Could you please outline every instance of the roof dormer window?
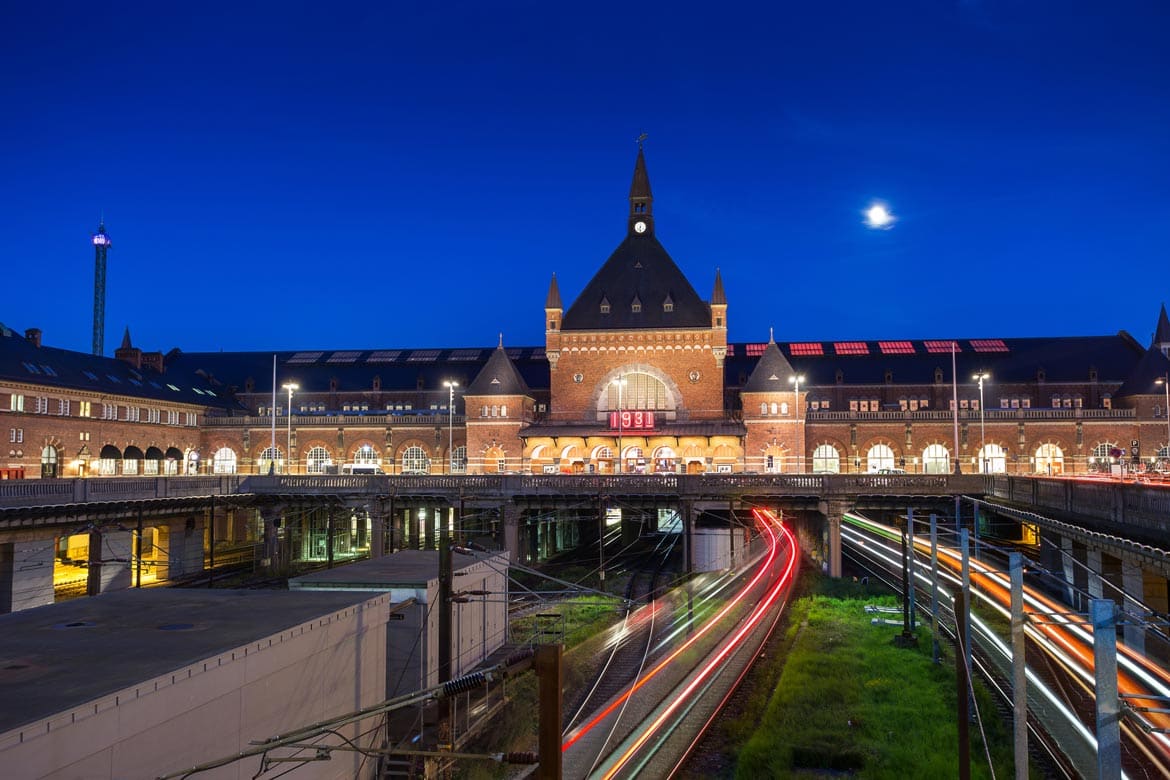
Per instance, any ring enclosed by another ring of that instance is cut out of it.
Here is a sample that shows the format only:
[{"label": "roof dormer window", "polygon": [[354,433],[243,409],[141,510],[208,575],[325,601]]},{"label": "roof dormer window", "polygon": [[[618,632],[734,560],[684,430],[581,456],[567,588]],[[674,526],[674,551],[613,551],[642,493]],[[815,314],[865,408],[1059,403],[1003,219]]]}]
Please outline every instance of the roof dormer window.
[{"label": "roof dormer window", "polygon": [[672,297],[668,295],[663,303],[663,312],[668,313],[673,311],[674,307],[674,303]]},{"label": "roof dormer window", "polygon": [[636,295],[631,304],[631,313],[640,313],[642,309],[642,305],[640,300]]},{"label": "roof dormer window", "polygon": [[610,304],[607,298],[603,297],[600,304],[600,314],[610,314]]}]

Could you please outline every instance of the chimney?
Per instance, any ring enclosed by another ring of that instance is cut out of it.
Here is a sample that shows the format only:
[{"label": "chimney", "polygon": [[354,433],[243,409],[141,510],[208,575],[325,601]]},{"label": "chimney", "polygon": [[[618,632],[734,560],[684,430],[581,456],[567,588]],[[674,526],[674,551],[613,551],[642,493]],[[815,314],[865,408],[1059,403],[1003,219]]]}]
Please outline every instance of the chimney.
[{"label": "chimney", "polygon": [[164,360],[161,351],[156,352],[142,353],[141,358],[141,363],[143,367],[151,369],[160,374],[164,373]]},{"label": "chimney", "polygon": [[39,349],[42,344],[42,331],[38,328],[30,328],[25,331],[25,336],[28,341],[33,344],[33,346]]}]

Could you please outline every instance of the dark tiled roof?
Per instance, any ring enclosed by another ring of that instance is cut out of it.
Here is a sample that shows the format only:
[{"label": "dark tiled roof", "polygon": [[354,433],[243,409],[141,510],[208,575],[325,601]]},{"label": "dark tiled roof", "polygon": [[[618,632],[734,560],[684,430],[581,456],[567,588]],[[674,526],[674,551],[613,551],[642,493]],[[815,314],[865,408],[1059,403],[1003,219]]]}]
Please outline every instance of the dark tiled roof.
[{"label": "dark tiled roof", "polygon": [[196,366],[173,366],[168,363],[166,373],[160,374],[149,368],[135,369],[129,364],[119,359],[45,346],[40,346],[6,328],[0,327],[0,379],[66,389],[94,392],[223,409],[234,407],[235,403],[224,387],[215,384],[196,371]]},{"label": "dark tiled roof", "polygon": [[1157,344],[1170,342],[1170,318],[1168,318],[1164,303],[1161,308],[1159,317],[1154,337],[1154,343]]},{"label": "dark tiled roof", "polygon": [[789,380],[797,374],[789,362],[780,351],[775,342],[769,342],[751,374],[749,379],[743,388],[743,392],[768,392],[787,391],[794,386]]},{"label": "dark tiled roof", "polygon": [[1151,347],[1140,359],[1128,378],[1117,391],[1116,396],[1164,394],[1165,389],[1156,385],[1155,380],[1167,377],[1170,373],[1170,362],[1157,347]]},{"label": "dark tiled roof", "polygon": [[[709,305],[700,298],[684,275],[653,234],[632,234],[623,241],[586,286],[565,314],[562,323],[562,330],[645,329],[671,328],[711,328],[711,317]],[[603,313],[601,304],[604,298],[609,301],[609,313]],[[663,309],[668,297],[674,302],[671,312]],[[632,310],[635,297],[641,302],[641,311]]]},{"label": "dark tiled roof", "polygon": [[492,395],[496,396],[507,395],[529,395],[529,388],[501,345],[492,354],[487,363],[466,391],[466,395]]}]

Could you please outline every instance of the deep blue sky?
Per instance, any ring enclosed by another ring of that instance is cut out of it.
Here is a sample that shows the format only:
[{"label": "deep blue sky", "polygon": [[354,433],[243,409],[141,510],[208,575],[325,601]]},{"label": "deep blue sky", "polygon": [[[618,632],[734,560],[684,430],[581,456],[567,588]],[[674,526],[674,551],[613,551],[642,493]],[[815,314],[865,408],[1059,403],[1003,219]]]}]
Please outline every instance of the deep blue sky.
[{"label": "deep blue sky", "polygon": [[[113,241],[108,272],[106,351],[111,355],[127,325],[142,349],[237,350],[482,346],[543,344],[543,302],[554,270],[567,307],[623,237],[636,137],[644,129],[659,238],[705,299],[722,268],[734,341],[791,340],[1110,334],[1125,329],[1147,344],[1170,286],[1170,4],[1056,0],[750,3],[385,2],[362,4],[282,1],[270,4],[201,4],[184,13],[169,3],[22,3],[8,6],[0,58],[0,213],[5,255],[0,321],[13,329],[42,328],[49,345],[89,351],[92,325],[93,232],[102,213]],[[900,220],[889,230],[867,229],[861,214],[876,198],[887,203]]]}]

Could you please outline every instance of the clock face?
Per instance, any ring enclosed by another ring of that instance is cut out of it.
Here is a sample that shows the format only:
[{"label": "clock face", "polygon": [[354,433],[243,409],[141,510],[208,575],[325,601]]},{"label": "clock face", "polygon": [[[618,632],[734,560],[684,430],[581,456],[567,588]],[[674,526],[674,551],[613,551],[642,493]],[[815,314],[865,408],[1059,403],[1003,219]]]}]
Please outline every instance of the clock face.
[{"label": "clock face", "polygon": [[639,221],[634,223],[634,230],[640,234],[645,232],[647,227],[645,222]]}]

